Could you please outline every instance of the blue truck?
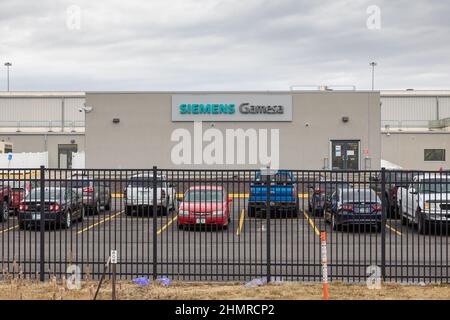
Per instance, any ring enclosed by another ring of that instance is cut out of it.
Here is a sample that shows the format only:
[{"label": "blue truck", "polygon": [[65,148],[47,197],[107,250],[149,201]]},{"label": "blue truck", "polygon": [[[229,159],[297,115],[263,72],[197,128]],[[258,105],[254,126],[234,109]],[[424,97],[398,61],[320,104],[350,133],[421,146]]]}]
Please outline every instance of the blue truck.
[{"label": "blue truck", "polygon": [[294,176],[292,171],[280,170],[270,177],[269,199],[267,199],[267,177],[258,172],[255,174],[255,179],[250,186],[250,191],[248,203],[248,217],[264,216],[267,212],[267,204],[269,204],[271,214],[273,213],[278,216],[282,216],[297,217],[299,211],[298,194]]}]

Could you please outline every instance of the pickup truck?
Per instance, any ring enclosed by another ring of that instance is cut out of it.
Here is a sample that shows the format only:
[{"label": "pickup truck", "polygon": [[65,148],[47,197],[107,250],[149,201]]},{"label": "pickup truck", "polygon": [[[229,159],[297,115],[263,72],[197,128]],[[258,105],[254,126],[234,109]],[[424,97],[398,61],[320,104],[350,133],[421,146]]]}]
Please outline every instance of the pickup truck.
[{"label": "pickup truck", "polygon": [[403,224],[416,224],[420,234],[429,234],[432,225],[436,226],[440,224],[442,226],[447,225],[450,221],[450,175],[438,174],[420,174],[413,177],[413,181],[406,187],[400,187],[397,191],[397,197],[399,204],[400,215]]},{"label": "pickup truck", "polygon": [[10,187],[6,184],[0,181],[0,221],[5,221],[9,218],[9,214],[10,208],[9,210],[10,200]]},{"label": "pickup truck", "polygon": [[[270,213],[273,209],[277,215],[296,217],[298,214],[299,209],[297,187],[296,189],[294,174],[290,171],[280,170],[270,177],[270,194],[269,199]],[[267,186],[266,177],[257,172],[255,176],[255,181],[250,186],[250,191],[248,203],[248,217],[254,217],[266,213],[267,195]]]},{"label": "pickup truck", "polygon": [[[147,213],[152,214],[153,200],[153,177],[152,173],[142,173],[130,177],[128,181],[124,196],[125,198],[125,211],[126,215],[133,215],[134,212],[141,213]],[[165,216],[170,210],[177,211],[177,204],[176,191],[172,184],[166,181],[166,177],[163,175],[157,175],[156,190],[157,197],[156,201],[157,207],[157,211]]]}]

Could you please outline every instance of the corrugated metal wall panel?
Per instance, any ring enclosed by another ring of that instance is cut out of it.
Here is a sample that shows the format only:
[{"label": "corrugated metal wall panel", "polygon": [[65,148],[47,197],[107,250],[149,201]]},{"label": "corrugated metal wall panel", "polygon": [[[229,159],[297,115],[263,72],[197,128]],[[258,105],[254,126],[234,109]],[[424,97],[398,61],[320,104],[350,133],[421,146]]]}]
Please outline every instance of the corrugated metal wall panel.
[{"label": "corrugated metal wall panel", "polygon": [[59,121],[61,118],[61,99],[55,98],[0,98],[0,118],[2,122],[11,121]]},{"label": "corrugated metal wall panel", "polygon": [[381,121],[393,120],[400,121],[404,120],[411,121],[435,120],[437,116],[436,105],[436,97],[381,97],[382,106],[381,107]]},{"label": "corrugated metal wall panel", "polygon": [[[52,121],[56,125],[60,125],[62,117],[62,98],[57,97],[53,98],[46,97],[40,98],[10,98],[0,97],[0,126],[6,126],[6,127],[15,122],[22,122],[22,126],[47,126],[48,121]],[[68,122],[74,121],[79,124],[84,122],[84,113],[77,111],[84,104],[85,100],[84,98],[70,98],[65,98],[65,121]]]},{"label": "corrugated metal wall panel", "polygon": [[441,119],[450,117],[450,97],[440,97],[439,100],[439,118]]},{"label": "corrugated metal wall panel", "polygon": [[84,98],[65,98],[65,103],[64,101],[65,109],[65,120],[67,121],[84,122],[85,120],[85,113],[83,112],[79,112],[79,108],[83,106],[84,106],[85,100]]}]

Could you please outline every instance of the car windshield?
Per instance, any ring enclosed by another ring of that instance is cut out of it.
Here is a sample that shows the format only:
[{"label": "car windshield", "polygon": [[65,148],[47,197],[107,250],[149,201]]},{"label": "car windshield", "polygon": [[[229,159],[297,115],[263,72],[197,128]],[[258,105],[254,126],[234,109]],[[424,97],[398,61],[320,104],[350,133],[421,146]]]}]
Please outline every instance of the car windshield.
[{"label": "car windshield", "polygon": [[25,187],[25,181],[16,180],[12,180],[10,181],[4,181],[1,183],[5,186],[9,186],[13,191],[23,191],[23,190]]},{"label": "car windshield", "polygon": [[[129,180],[128,185],[129,187],[140,188],[152,188],[153,184],[153,178],[150,176],[141,177],[134,177]],[[156,186],[157,184],[157,188],[158,188],[162,187],[162,183],[161,181],[157,181]]]},{"label": "car windshield", "polygon": [[[294,181],[292,181],[292,175],[287,172],[279,172],[272,176],[271,178],[271,183],[274,184],[290,184]],[[258,174],[256,177],[256,182],[265,182],[266,180],[266,176],[264,175]]]},{"label": "car windshield", "polygon": [[443,177],[444,182],[443,180],[437,179],[422,180],[419,184],[419,188],[420,192],[427,193],[450,193],[450,182],[446,182]]},{"label": "car windshield", "polygon": [[92,181],[80,179],[78,180],[69,180],[68,184],[73,188],[80,188],[89,187],[91,182]]},{"label": "car windshield", "polygon": [[185,201],[194,202],[222,202],[224,198],[224,195],[222,190],[191,190],[186,193],[186,194],[184,198]]},{"label": "car windshield", "polygon": [[344,191],[342,195],[342,203],[380,203],[380,201],[378,197],[374,191],[370,190],[363,190],[353,189],[355,190]]},{"label": "car windshield", "polygon": [[[64,197],[64,189],[54,188],[53,188],[48,189],[47,187],[44,191],[44,201],[55,201],[62,200]],[[42,189],[38,188],[33,190],[25,197],[25,201],[40,201],[41,197],[41,190]]]}]

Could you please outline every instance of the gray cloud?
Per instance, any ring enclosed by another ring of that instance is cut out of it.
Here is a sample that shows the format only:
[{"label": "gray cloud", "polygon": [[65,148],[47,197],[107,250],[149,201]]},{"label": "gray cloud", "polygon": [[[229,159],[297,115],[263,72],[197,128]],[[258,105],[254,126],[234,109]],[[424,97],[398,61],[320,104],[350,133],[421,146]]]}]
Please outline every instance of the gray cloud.
[{"label": "gray cloud", "polygon": [[[350,84],[366,90],[370,85],[370,61],[377,60],[376,85],[378,89],[428,88],[450,88],[450,45],[447,38],[450,33],[450,5],[442,1],[321,1],[319,5],[311,1],[285,0],[227,0],[120,1],[43,1],[35,2],[3,0],[0,4],[0,58],[12,61],[11,86],[16,90],[267,90],[283,90],[294,84]],[[77,5],[81,10],[81,30],[69,30],[66,25],[66,10],[71,5]],[[368,5],[378,5],[381,10],[381,30],[369,30],[366,26]],[[0,75],[4,78],[4,66]]]}]

